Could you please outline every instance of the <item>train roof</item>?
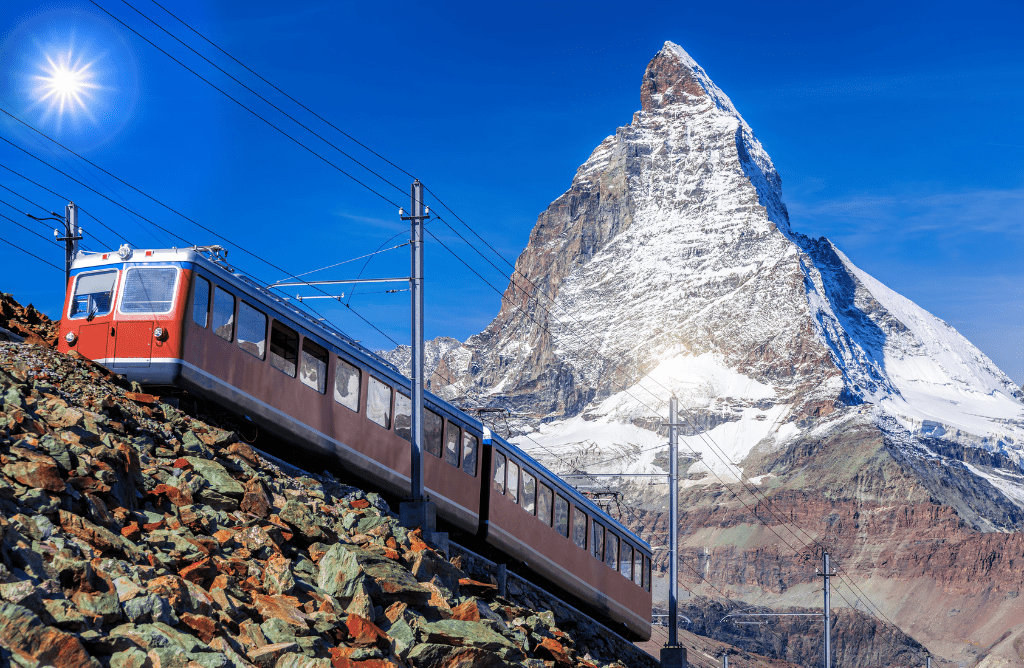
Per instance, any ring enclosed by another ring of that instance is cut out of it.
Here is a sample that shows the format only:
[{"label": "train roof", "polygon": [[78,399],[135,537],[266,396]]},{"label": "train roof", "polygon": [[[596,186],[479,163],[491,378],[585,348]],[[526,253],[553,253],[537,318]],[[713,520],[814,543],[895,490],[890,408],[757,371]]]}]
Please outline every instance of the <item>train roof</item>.
[{"label": "train roof", "polygon": [[[127,249],[123,247],[118,251],[87,253],[80,252],[72,264],[72,273],[114,264],[165,263],[192,263],[220,276],[249,293],[251,297],[269,302],[299,325],[338,348],[343,346],[380,374],[385,375],[411,393],[411,380],[394,365],[343,332],[320,321],[295,306],[288,300],[274,293],[270,289],[232,266],[219,254],[222,248],[218,246],[193,246],[195,247],[160,249]],[[489,434],[492,441],[496,441],[537,472],[541,472],[577,504],[602,517],[603,521],[650,552],[652,546],[637,535],[564,480],[518,446],[496,435],[478,419],[431,392],[424,390],[425,399],[451,413],[461,421]]]}]

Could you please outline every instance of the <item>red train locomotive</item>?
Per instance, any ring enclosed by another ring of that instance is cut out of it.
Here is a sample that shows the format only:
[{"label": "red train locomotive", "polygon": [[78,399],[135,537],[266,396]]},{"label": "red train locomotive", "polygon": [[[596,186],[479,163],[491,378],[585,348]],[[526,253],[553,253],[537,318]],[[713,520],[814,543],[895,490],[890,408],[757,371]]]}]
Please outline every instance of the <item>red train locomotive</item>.
[{"label": "red train locomotive", "polygon": [[[226,264],[216,247],[135,251],[124,247],[118,252],[80,256],[74,263],[61,324],[60,351],[74,350],[143,385],[174,385],[213,400],[253,420],[257,424],[397,496],[407,497],[410,490],[410,381],[395,368],[343,334],[324,325]],[[427,495],[437,506],[438,517],[530,568],[630,638],[648,639],[651,633],[651,547],[516,446],[492,434],[478,420],[427,392],[424,414],[424,481]]]}]

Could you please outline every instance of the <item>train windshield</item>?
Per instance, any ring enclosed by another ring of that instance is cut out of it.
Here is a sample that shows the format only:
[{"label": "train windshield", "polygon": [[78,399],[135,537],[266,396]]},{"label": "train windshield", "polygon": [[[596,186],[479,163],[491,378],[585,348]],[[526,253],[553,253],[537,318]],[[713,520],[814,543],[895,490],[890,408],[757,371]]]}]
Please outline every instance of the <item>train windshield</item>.
[{"label": "train windshield", "polygon": [[169,313],[172,309],[178,271],[175,267],[145,267],[127,269],[125,283],[121,300],[120,312],[128,314],[144,313],[149,314]]},{"label": "train windshield", "polygon": [[74,292],[69,310],[69,318],[93,317],[110,313],[118,274],[117,270],[108,270],[77,275]]}]

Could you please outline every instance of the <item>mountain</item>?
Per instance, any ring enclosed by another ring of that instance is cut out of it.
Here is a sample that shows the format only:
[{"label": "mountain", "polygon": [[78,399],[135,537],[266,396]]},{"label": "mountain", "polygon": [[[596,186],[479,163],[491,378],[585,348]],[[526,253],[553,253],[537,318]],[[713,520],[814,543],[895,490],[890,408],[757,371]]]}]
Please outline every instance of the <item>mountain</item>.
[{"label": "mountain", "polygon": [[[684,542],[706,578],[690,577],[696,592],[715,597],[709,582],[747,600],[800,587],[785,573],[807,569],[808,554],[825,543],[868,595],[860,604],[891,619],[952,660],[976,656],[1024,619],[1011,611],[1021,584],[1019,541],[1024,524],[1024,394],[994,363],[953,328],[859,269],[826,238],[807,238],[792,228],[773,162],[729,98],[682,48],[668,41],[647,67],[641,83],[641,110],[602,142],[578,170],[570,187],[540,215],[505,293],[501,310],[485,330],[441,355],[431,379],[431,389],[456,401],[508,409],[515,418],[514,439],[547,465],[560,472],[661,473],[666,470],[665,427],[668,397],[679,397],[687,500]],[[665,489],[627,481],[581,480],[592,488],[613,486],[631,506],[624,518],[659,542]],[[957,556],[969,553],[988,557],[986,589],[973,579],[980,571]],[[771,533],[790,521],[789,545]],[[937,621],[921,603],[949,607]],[[880,560],[880,554],[902,554],[910,562]],[[902,584],[896,591],[881,586],[892,577]],[[973,639],[967,649],[949,634]],[[1004,615],[999,624],[987,624],[988,615]],[[921,568],[921,553],[937,560]],[[911,538],[925,547],[907,550]],[[956,594],[952,582],[969,583]]]}]

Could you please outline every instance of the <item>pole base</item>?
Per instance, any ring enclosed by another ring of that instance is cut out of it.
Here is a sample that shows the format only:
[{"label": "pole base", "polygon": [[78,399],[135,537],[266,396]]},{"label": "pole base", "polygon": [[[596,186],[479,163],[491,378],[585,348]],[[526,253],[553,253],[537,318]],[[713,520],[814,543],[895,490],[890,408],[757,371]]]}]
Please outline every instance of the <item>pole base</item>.
[{"label": "pole base", "polygon": [[666,646],[661,648],[660,655],[660,660],[662,668],[687,668],[688,664],[687,659],[687,651],[685,647],[679,646]]},{"label": "pole base", "polygon": [[400,524],[409,529],[421,528],[425,539],[428,534],[436,533],[436,505],[429,501],[404,501],[400,504],[399,511]]}]

